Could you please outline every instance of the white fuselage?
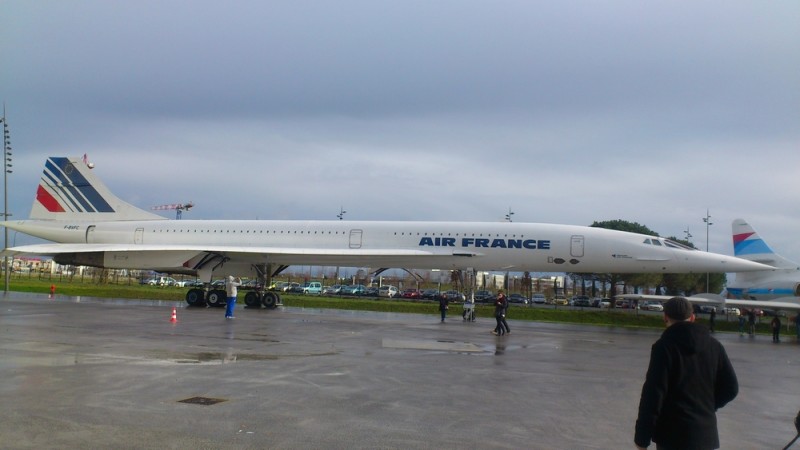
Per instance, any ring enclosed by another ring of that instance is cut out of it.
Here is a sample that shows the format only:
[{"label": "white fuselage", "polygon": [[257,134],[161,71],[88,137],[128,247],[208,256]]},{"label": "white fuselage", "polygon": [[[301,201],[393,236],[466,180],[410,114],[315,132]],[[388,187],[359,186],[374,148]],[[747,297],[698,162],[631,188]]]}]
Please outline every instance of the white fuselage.
[{"label": "white fuselage", "polygon": [[780,300],[787,301],[793,297],[795,302],[800,302],[800,270],[796,269],[775,269],[777,270],[760,273],[758,272],[737,274],[734,282],[730,283],[726,289],[732,298],[739,299],[759,300],[764,301]]},{"label": "white fuselage", "polygon": [[599,228],[554,224],[454,222],[284,221],[190,220],[102,221],[94,222],[30,220],[5,223],[8,227],[35,236],[63,244],[81,244],[82,251],[102,252],[102,268],[128,268],[191,269],[204,254],[222,255],[245,268],[250,264],[325,265],[368,267],[395,267],[425,269],[460,269],[598,273],[687,273],[744,271],[763,269],[759,264],[728,256],[686,249],[660,238]]}]

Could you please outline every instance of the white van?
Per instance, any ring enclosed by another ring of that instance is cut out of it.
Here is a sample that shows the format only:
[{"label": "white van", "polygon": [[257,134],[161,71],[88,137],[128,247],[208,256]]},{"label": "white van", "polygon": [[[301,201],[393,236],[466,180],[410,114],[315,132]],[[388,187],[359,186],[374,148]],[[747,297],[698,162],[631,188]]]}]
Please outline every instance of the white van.
[{"label": "white van", "polygon": [[322,292],[322,284],[319,282],[310,282],[305,284],[302,289],[303,289],[303,294],[320,295]]},{"label": "white van", "polygon": [[379,288],[378,295],[380,297],[394,298],[398,296],[399,292],[397,288],[393,286],[389,285],[384,285]]}]

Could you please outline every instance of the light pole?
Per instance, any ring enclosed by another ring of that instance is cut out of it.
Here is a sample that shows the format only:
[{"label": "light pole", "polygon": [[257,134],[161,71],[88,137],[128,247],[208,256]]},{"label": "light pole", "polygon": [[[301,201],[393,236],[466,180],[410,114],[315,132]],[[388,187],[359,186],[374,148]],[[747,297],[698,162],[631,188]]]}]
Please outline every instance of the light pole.
[{"label": "light pole", "polygon": [[[508,293],[509,285],[508,287],[509,279],[509,271],[506,271],[504,279],[504,290],[505,288],[507,295]],[[512,217],[514,215],[514,211],[513,213],[510,207],[509,208],[507,215],[506,213],[505,219],[508,223],[513,222]]]},{"label": "light pole", "polygon": [[[340,206],[340,211],[338,215],[337,213],[337,216],[340,221],[343,220],[344,215],[347,211],[343,210],[343,206]],[[335,277],[334,285],[335,284],[339,284],[339,266],[336,266]]]},{"label": "light pole", "polygon": [[[714,224],[710,221],[711,217],[707,208],[707,213],[703,220],[706,225],[706,251],[709,252],[709,227]],[[707,281],[706,292],[708,293],[710,289],[710,279],[708,271],[707,274]]]},{"label": "light pole", "polygon": [[[0,119],[3,125],[3,141],[4,179],[4,206],[3,217],[6,222],[10,215],[8,212],[8,174],[12,173],[11,152],[10,135],[5,114],[5,105],[3,111],[3,115]],[[9,281],[10,267],[8,256],[4,256],[4,292],[9,293]],[[8,228],[4,226],[4,250],[8,248]]]}]

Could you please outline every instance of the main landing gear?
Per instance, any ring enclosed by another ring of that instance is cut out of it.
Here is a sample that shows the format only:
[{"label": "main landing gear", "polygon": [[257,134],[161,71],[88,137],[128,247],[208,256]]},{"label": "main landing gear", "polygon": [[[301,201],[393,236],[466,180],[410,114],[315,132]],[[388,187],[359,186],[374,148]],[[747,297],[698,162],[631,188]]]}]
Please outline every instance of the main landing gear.
[{"label": "main landing gear", "polygon": [[245,295],[244,300],[246,306],[253,308],[258,308],[262,305],[267,308],[276,308],[281,302],[279,293],[268,291],[261,292],[255,291],[250,291]]},{"label": "main landing gear", "polygon": [[[193,288],[188,291],[186,295],[186,301],[189,306],[196,306],[221,307],[226,305],[226,291],[217,289],[207,290],[199,288]],[[244,301],[247,307],[254,308],[258,308],[262,306],[272,309],[281,304],[280,294],[269,291],[248,291],[244,297]]]}]

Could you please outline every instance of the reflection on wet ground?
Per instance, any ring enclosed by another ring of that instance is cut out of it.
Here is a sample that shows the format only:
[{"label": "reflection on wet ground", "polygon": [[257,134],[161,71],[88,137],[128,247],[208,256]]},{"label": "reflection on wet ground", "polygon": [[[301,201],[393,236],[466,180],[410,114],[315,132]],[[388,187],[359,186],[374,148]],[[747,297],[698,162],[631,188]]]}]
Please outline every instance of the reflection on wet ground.
[{"label": "reflection on wet ground", "polygon": [[191,354],[187,353],[172,353],[160,350],[151,352],[147,356],[148,359],[172,362],[180,364],[195,363],[195,364],[210,363],[226,363],[256,361],[265,361],[292,358],[305,358],[319,356],[328,356],[335,355],[337,352],[329,352],[313,354],[309,353],[297,354],[261,354],[230,352],[203,352]]},{"label": "reflection on wet ground", "polygon": [[[225,320],[221,308],[182,308],[181,302],[79,298],[46,299],[47,295],[12,293],[0,299],[0,403],[14,407],[0,408],[0,442],[7,448],[524,448],[631,448],[632,428],[651,346],[661,330],[639,330],[510,321],[514,333],[501,337],[490,335],[494,320],[440,322],[438,315],[427,315],[286,308],[275,310],[237,308],[236,320]],[[718,332],[737,371],[741,387],[739,397],[718,413],[722,449],[780,448],[794,436],[793,420],[800,405],[796,377],[800,354],[794,342],[772,344],[768,335],[751,339]],[[171,308],[180,307],[177,323],[170,323]]]}]

